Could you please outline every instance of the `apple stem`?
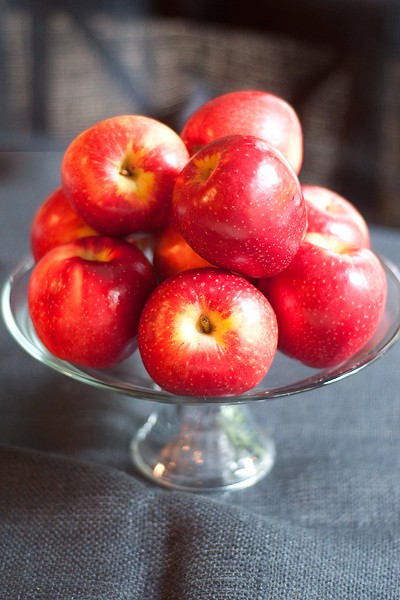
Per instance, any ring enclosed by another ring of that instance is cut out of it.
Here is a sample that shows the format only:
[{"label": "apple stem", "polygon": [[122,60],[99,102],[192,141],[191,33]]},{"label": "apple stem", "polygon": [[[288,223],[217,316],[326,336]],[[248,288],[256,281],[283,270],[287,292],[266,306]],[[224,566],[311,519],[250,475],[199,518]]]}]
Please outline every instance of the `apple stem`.
[{"label": "apple stem", "polygon": [[206,316],[202,314],[199,319],[201,327],[204,333],[209,334],[211,331],[211,325],[210,321],[207,316]]},{"label": "apple stem", "polygon": [[132,172],[127,168],[126,167],[122,167],[119,173],[120,175],[127,176],[132,176]]}]

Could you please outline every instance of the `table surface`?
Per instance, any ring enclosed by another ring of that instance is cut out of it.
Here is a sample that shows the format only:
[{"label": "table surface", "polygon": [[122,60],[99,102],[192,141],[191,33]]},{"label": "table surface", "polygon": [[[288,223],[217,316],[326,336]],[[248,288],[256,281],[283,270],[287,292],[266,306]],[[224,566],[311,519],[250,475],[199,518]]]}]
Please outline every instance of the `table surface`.
[{"label": "table surface", "polygon": [[[394,599],[400,597],[400,347],[399,343],[374,364],[347,379],[318,390],[270,402],[257,403],[250,408],[260,423],[276,442],[277,456],[273,471],[254,487],[239,491],[194,494],[157,488],[136,473],[129,461],[129,439],[155,405],[95,389],[61,375],[32,359],[13,341],[1,323],[0,400],[0,597],[5,600],[22,598],[115,599],[310,599]],[[1,250],[0,257],[1,284],[29,250],[29,224],[39,204],[60,182],[61,152],[0,153]],[[400,260],[400,231],[371,227],[373,248],[398,264]]]}]

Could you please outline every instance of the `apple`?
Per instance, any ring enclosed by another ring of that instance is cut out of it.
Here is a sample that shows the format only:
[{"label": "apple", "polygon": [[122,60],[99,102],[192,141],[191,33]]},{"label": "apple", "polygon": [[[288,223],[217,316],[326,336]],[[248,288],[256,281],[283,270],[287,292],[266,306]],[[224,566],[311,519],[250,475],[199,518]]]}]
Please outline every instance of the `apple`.
[{"label": "apple", "polygon": [[386,277],[381,263],[376,255],[369,249],[354,246],[336,237],[325,234],[308,233],[300,247],[295,257],[286,270],[273,277],[259,281],[258,286],[270,302],[277,316],[279,331],[279,350],[311,367],[322,368],[336,366],[351,357],[369,341],[380,323],[385,307],[387,288]]},{"label": "apple", "polygon": [[277,342],[277,325],[275,315],[268,301],[256,287],[245,279],[228,271],[212,267],[183,271],[168,278],[157,287],[146,303],[139,322],[138,345],[144,366],[152,378],[161,388],[178,395],[212,397],[243,393],[258,384],[268,371],[276,352]]},{"label": "apple", "polygon": [[256,136],[266,140],[282,152],[292,166],[297,175],[300,171],[303,159],[303,137],[301,123],[293,107],[284,99],[273,94],[258,90],[242,90],[227,93],[212,99],[202,105],[188,118],[181,131],[181,136],[191,155],[209,143],[219,138],[236,134]]},{"label": "apple", "polygon": [[298,178],[284,156],[268,143],[254,136],[234,135],[219,139],[207,145],[190,159],[177,178],[173,194],[173,212],[176,224],[184,238],[197,253],[212,264],[233,271],[250,278],[261,278],[270,276],[284,269],[294,257],[305,234],[307,225],[306,208]]},{"label": "apple", "polygon": [[155,243],[153,253],[153,262],[159,281],[162,281],[171,275],[179,272],[185,270],[198,267],[208,267],[212,265],[196,253],[186,241],[175,224],[172,221],[160,234]]},{"label": "apple", "polygon": [[155,286],[154,268],[140,250],[126,241],[102,236],[93,236],[79,239],[53,248],[35,265],[30,278],[28,292],[28,304],[30,316],[38,337],[50,353],[67,361],[92,368],[106,368],[122,360],[137,348],[136,338],[140,314],[145,302]]},{"label": "apple", "polygon": [[147,232],[160,229],[168,223],[171,213],[171,196],[176,177],[186,163],[189,157],[187,149],[178,134],[166,125],[149,117],[137,115],[124,115],[110,118],[96,124],[79,134],[67,148],[61,166],[62,183],[65,194],[77,211],[88,224],[101,234],[119,236],[140,232]]},{"label": "apple", "polygon": [[31,224],[30,238],[31,244],[31,251],[36,262],[40,260],[48,251],[57,246],[83,237],[98,235],[98,233],[85,222],[68,201],[61,187],[59,187],[48,196],[39,207],[35,214]]},{"label": "apple", "polygon": [[307,209],[308,221],[308,231],[313,232],[336,235],[343,240],[358,246],[370,248],[370,238],[368,226],[362,215],[352,203],[334,191],[324,187],[313,185],[303,185],[302,190]]}]

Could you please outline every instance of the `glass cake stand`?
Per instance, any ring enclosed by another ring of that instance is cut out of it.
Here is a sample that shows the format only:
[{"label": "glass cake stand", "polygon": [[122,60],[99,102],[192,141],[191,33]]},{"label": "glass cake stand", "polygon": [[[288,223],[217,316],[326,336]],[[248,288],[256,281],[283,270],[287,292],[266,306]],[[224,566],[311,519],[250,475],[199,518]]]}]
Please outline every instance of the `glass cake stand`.
[{"label": "glass cake stand", "polygon": [[11,335],[26,352],[36,359],[59,372],[92,386],[139,399],[155,401],[159,408],[152,413],[146,422],[133,436],[130,450],[133,463],[140,472],[154,483],[173,489],[201,492],[224,489],[245,488],[260,480],[272,467],[275,455],[274,444],[253,420],[248,407],[251,402],[270,400],[300,393],[333,383],[353,374],[375,361],[394,345],[400,336],[400,275],[398,269],[386,259],[382,259],[388,283],[388,296],[385,312],[377,332],[368,344],[354,356],[337,367],[325,369],[313,369],[278,353],[268,374],[258,386],[243,395],[212,398],[175,396],[159,388],[147,375],[137,351],[127,360],[111,369],[97,370],[80,367],[57,358],[47,351],[37,337],[30,319],[27,304],[27,287],[33,264],[31,259],[26,259],[8,278],[2,290],[2,315],[7,328]]}]

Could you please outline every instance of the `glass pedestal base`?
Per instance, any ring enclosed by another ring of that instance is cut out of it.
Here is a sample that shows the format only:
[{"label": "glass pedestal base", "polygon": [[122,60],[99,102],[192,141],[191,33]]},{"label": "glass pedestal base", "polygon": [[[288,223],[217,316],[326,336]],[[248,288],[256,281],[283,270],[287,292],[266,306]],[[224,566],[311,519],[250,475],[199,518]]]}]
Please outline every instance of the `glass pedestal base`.
[{"label": "glass pedestal base", "polygon": [[252,485],[269,472],[274,463],[275,451],[274,443],[256,426],[246,405],[226,405],[201,404],[197,405],[168,405],[163,407],[160,412],[153,413],[137,433],[131,443],[131,454],[134,465],[147,478],[159,485],[173,489],[199,492],[244,488]]}]

